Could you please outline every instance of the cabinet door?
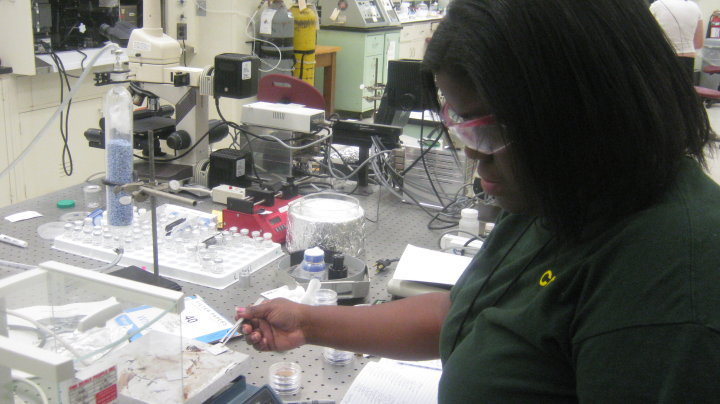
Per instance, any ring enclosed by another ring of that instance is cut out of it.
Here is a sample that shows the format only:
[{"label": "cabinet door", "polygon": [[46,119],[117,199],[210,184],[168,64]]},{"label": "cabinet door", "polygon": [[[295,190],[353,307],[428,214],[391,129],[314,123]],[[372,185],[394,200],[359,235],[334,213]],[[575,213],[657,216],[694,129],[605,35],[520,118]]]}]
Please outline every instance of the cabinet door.
[{"label": "cabinet door", "polygon": [[[73,174],[69,177],[65,175],[62,162],[63,143],[59,133],[57,120],[51,125],[40,146],[32,149],[25,159],[18,164],[15,173],[18,183],[18,197],[22,200],[35,197],[80,183],[94,173],[105,171],[105,155],[104,150],[89,147],[84,135],[88,122],[97,123],[101,115],[102,99],[96,98],[72,103],[68,142],[73,160]],[[20,133],[8,137],[9,141],[14,143],[12,149],[15,157],[25,148],[55,111],[54,107],[19,113]]]},{"label": "cabinet door", "polygon": [[2,65],[12,67],[15,74],[31,75],[35,75],[35,59],[33,39],[31,5],[32,1],[0,1],[0,25],[2,28],[3,35],[0,35],[0,55],[2,55]]},{"label": "cabinet door", "polygon": [[412,42],[400,42],[399,49],[399,58],[402,59],[407,59],[412,58],[411,54],[412,54],[411,50],[412,44]]},{"label": "cabinet door", "polygon": [[[0,143],[0,149],[2,150],[0,153],[0,171],[6,168],[10,162],[8,154],[9,146],[7,143],[9,141],[6,132],[6,123],[4,105],[0,105]],[[0,179],[0,207],[6,206],[12,204],[10,180],[11,172]],[[4,84],[8,78],[0,78],[0,100],[4,100],[5,98]]]},{"label": "cabinet door", "polygon": [[[383,71],[382,62],[383,64],[383,59],[382,55],[376,55],[374,56],[365,56],[363,64],[363,83],[367,89],[368,86],[373,86],[377,83],[384,82],[382,77]],[[369,101],[362,97],[361,109],[359,112],[363,112],[373,108],[375,104],[373,101]],[[374,95],[372,91],[364,90],[363,89],[362,94],[363,97]],[[379,105],[379,100],[377,104]]]},{"label": "cabinet door", "polygon": [[386,84],[387,78],[387,66],[389,60],[394,60],[398,58],[399,52],[400,32],[393,32],[391,33],[386,33],[385,37],[384,46],[384,54],[383,52],[384,60],[382,66],[382,82]]},{"label": "cabinet door", "polygon": [[367,35],[365,39],[365,56],[378,55],[382,54],[384,49],[385,41],[385,35],[381,34]]}]

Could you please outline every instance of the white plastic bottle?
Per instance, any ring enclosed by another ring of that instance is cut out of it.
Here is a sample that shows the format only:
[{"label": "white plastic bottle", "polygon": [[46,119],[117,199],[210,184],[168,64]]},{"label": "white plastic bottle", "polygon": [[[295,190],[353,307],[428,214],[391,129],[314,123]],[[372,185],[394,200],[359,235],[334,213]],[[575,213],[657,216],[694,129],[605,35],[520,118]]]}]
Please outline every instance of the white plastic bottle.
[{"label": "white plastic bottle", "polygon": [[304,255],[304,260],[301,266],[302,268],[302,278],[307,279],[313,279],[324,280],[325,274],[324,251],[318,247],[314,247],[305,250]]},{"label": "white plastic bottle", "polygon": [[478,236],[481,234],[481,230],[484,232],[484,223],[481,229],[481,224],[478,219],[478,210],[469,208],[461,209],[461,218],[459,222],[459,230],[470,234],[461,233],[460,236]]}]

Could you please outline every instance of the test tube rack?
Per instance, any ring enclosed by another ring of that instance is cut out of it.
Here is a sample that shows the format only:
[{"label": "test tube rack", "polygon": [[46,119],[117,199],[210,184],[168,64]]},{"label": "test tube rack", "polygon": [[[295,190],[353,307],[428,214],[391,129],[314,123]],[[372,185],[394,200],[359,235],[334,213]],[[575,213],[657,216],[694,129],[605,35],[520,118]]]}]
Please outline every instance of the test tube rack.
[{"label": "test tube rack", "polygon": [[[173,209],[173,215],[164,215],[159,221],[162,232],[158,232],[158,257],[159,275],[216,289],[223,289],[267,265],[283,255],[280,244],[256,236],[254,239],[236,231],[224,231],[220,233],[208,225],[206,217],[192,217],[185,213],[184,228],[171,234],[165,233],[165,226],[170,221],[177,220],[177,211]],[[74,231],[67,231],[54,239],[53,248],[58,250],[104,262],[113,262],[117,257],[116,248],[122,246],[124,251],[121,259],[117,265],[124,266],[134,265],[152,271],[153,263],[153,251],[151,233],[146,216],[136,211],[132,230],[133,236],[119,236],[109,237],[111,231],[104,225],[94,225],[87,221],[81,225],[79,232],[77,223]],[[206,251],[201,240],[207,240],[212,238],[216,240]],[[87,231],[88,226],[92,226],[93,231]],[[200,259],[201,249],[203,256],[204,260]],[[211,262],[206,257],[213,257]]]}]

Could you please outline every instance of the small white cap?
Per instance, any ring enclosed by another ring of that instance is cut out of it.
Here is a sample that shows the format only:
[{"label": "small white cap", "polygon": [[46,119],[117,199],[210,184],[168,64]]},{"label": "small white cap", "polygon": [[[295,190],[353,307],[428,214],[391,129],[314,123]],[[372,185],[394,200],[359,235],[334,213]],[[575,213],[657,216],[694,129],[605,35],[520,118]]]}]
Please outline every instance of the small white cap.
[{"label": "small white cap", "polygon": [[462,218],[466,218],[477,219],[478,215],[478,210],[470,208],[466,208],[461,210],[461,216]]}]

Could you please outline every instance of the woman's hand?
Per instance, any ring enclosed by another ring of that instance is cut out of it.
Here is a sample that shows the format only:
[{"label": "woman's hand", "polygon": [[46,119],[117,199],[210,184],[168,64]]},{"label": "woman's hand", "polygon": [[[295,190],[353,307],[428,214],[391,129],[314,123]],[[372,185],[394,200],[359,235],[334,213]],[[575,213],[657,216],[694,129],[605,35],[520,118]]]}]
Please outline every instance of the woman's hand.
[{"label": "woman's hand", "polygon": [[295,303],[285,299],[274,299],[254,306],[236,308],[236,320],[242,318],[246,320],[241,327],[242,332],[245,336],[246,342],[259,351],[282,351],[295,348],[306,343],[306,337],[303,331],[303,313],[308,306]]}]

